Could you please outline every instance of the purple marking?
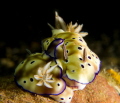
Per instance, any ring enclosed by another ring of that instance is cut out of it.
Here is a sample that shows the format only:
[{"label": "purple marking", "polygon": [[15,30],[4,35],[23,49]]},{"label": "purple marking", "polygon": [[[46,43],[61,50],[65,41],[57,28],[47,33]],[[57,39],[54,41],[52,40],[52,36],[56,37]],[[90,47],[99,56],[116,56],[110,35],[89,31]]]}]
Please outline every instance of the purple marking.
[{"label": "purple marking", "polygon": [[57,59],[56,55],[57,49],[57,47],[63,43],[64,41],[65,40],[60,38],[56,40],[62,40],[62,42],[61,42],[57,45],[56,46],[54,50],[54,55],[56,60]]},{"label": "purple marking", "polygon": [[94,81],[94,80],[96,76],[96,74],[97,76],[100,70],[101,64],[101,63],[100,61],[99,69],[94,75],[94,77],[90,82],[86,83],[79,82],[73,79],[71,79],[69,78],[67,74],[66,73],[67,78],[68,78],[71,80],[73,80],[79,83],[84,84],[88,84]]},{"label": "purple marking", "polygon": [[100,69],[102,65],[101,61],[100,60],[99,68],[97,72],[96,71],[96,76],[100,71]]},{"label": "purple marking", "polygon": [[[47,50],[45,50],[46,55],[47,55],[51,58],[57,59],[56,55],[57,49],[57,47],[63,43],[64,41],[64,39],[58,38],[54,40],[53,40],[50,44]],[[48,51],[50,49],[53,48],[54,54],[52,57]],[[58,41],[58,44],[54,43]]]}]

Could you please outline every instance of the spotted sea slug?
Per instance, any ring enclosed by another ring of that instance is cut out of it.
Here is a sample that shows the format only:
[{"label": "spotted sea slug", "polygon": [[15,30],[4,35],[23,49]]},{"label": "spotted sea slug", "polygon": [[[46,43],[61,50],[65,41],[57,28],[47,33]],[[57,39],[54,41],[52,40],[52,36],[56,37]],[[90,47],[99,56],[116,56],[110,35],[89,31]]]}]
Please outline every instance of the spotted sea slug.
[{"label": "spotted sea slug", "polygon": [[40,95],[47,95],[54,99],[55,100],[62,103],[70,103],[74,94],[75,89],[76,90],[80,90],[84,89],[86,85],[94,80],[100,69],[100,60],[98,56],[93,52],[90,50],[83,38],[85,36],[89,34],[85,32],[80,32],[82,28],[83,25],[78,25],[77,23],[73,25],[72,23],[66,25],[63,19],[59,16],[57,12],[56,11],[55,20],[55,27],[52,27],[49,23],[49,25],[52,29],[52,36],[47,38],[42,41],[42,46],[43,48],[42,53],[35,53],[31,54],[24,60],[19,64],[15,70],[14,76],[15,78],[15,82],[25,90],[30,91],[28,92],[34,93]]},{"label": "spotted sea slug", "polygon": [[77,23],[73,25],[71,23],[67,25],[66,25],[64,21],[56,12],[56,17],[55,28],[53,27],[49,24],[52,29],[52,37],[47,38],[44,40],[43,41],[43,48],[46,53],[46,54],[55,59],[55,62],[62,68],[63,76],[67,76],[70,80],[74,80],[82,84],[87,84],[93,81],[96,75],[99,71],[100,67],[100,62],[99,58],[95,53],[91,51],[87,45],[88,44],[84,41],[83,37],[87,35],[89,33],[84,32],[80,32],[82,28],[83,25],[78,25]]}]

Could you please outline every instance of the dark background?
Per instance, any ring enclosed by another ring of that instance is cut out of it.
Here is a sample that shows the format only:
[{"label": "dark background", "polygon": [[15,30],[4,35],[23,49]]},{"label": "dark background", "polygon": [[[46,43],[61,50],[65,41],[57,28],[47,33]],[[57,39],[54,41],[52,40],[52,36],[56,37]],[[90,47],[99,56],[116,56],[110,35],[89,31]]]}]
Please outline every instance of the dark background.
[{"label": "dark background", "polygon": [[20,8],[16,9],[15,16],[15,23],[14,27],[16,32],[15,31],[16,36],[15,37],[20,39],[25,40],[29,38],[30,41],[36,39],[34,40],[39,40],[45,37],[50,36],[51,36],[51,32],[50,29],[47,24],[48,22],[53,25],[54,25],[54,12],[57,11],[58,11],[59,15],[68,23],[71,21],[73,21],[73,23],[77,22],[80,24],[84,24],[83,31],[87,31],[90,35],[88,36],[92,36],[97,38],[98,40],[100,35],[100,34],[105,33],[108,35],[112,35],[114,30],[116,29],[120,29],[120,8],[113,4],[113,5],[106,4],[100,5],[99,6],[99,2],[96,6],[95,4],[90,6],[88,6],[84,4],[80,4],[75,6],[74,4],[72,5],[62,5],[59,7],[55,7],[51,5],[44,7],[38,6],[35,8],[31,6],[28,6],[26,10],[26,8],[24,9]]},{"label": "dark background", "polygon": [[50,1],[50,2],[47,1],[43,2],[44,1],[37,3],[38,2],[32,4],[32,2],[24,3],[25,2],[16,3],[13,5],[9,5],[7,8],[7,6],[2,9],[3,15],[3,20],[0,20],[4,22],[5,29],[3,33],[2,33],[3,38],[0,38],[0,40],[4,40],[12,42],[20,40],[24,40],[28,41],[35,40],[39,40],[43,38],[51,35],[50,29],[47,24],[48,22],[53,25],[54,25],[54,12],[57,11],[58,11],[59,15],[68,23],[71,21],[73,21],[73,23],[78,22],[78,24],[84,24],[83,29],[83,31],[87,31],[90,35],[89,36],[97,37],[98,40],[100,35],[100,34],[105,33],[108,35],[112,35],[114,30],[119,29],[120,29],[120,10],[119,3],[115,2],[99,2],[99,1],[91,3],[93,2],[90,2],[90,3],[87,1],[82,2],[80,1],[70,1],[66,3],[62,1],[58,1],[54,2]]},{"label": "dark background", "polygon": [[[49,23],[54,26],[55,15],[55,11],[57,11],[61,17],[65,20],[66,24],[72,21],[73,23],[77,22],[79,24],[83,24],[83,29],[81,30],[89,33],[89,35],[84,38],[86,41],[88,45],[101,59],[101,60],[106,58],[104,57],[114,57],[112,56],[120,57],[120,10],[119,3],[114,1],[105,2],[101,2],[97,1],[98,2],[78,1],[54,1],[56,2],[50,1],[41,1],[34,3],[29,1],[28,3],[22,2],[20,2],[8,3],[3,6],[1,10],[1,22],[0,53],[0,66],[1,68],[5,67],[10,68],[15,68],[19,62],[20,62],[24,59],[25,59],[27,53],[25,49],[29,49],[32,52],[41,52],[41,40],[47,37],[51,37],[51,30],[47,24],[48,23]],[[10,66],[8,65],[12,65],[8,62],[10,62],[14,65]]]}]

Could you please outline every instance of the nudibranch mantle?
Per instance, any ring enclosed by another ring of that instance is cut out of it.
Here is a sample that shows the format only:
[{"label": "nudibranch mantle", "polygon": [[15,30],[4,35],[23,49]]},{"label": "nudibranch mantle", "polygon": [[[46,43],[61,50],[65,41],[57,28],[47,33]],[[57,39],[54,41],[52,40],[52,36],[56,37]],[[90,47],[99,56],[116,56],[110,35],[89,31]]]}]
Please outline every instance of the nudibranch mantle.
[{"label": "nudibranch mantle", "polygon": [[56,64],[54,61],[50,61],[49,59],[47,60],[43,59],[42,54],[43,53],[35,53],[37,54],[32,54],[29,56],[22,62],[18,65],[15,71],[15,79],[16,83],[24,89],[30,92],[43,95],[57,95],[61,93],[65,90],[66,86],[65,82],[61,77],[61,70]]}]

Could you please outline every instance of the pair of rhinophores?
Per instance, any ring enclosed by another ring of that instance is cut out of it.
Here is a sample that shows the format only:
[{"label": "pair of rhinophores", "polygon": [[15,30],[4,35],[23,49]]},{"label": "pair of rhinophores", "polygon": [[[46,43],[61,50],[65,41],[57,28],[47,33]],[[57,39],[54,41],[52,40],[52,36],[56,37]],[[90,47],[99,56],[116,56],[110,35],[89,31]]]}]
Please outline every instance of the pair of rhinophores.
[{"label": "pair of rhinophores", "polygon": [[35,53],[31,54],[23,61],[19,64],[15,70],[15,79],[16,83],[24,89],[32,93],[38,94],[41,95],[47,95],[59,102],[66,103],[70,103],[72,99],[75,90],[80,90],[84,89],[86,85],[94,80],[100,69],[100,62],[99,58],[95,53],[90,50],[83,38],[84,37],[89,33],[85,32],[81,32],[82,26],[84,25],[78,25],[76,22],[73,26],[72,22],[69,24],[67,26],[63,19],[59,16],[57,12],[55,14],[55,28],[49,24],[49,25],[52,29],[52,36],[47,38],[42,41],[42,46],[43,48],[42,53]]}]

